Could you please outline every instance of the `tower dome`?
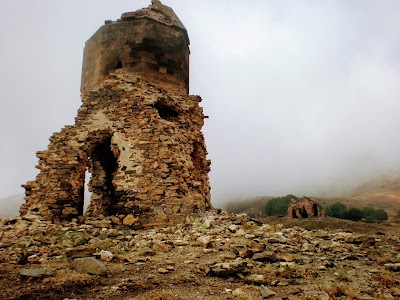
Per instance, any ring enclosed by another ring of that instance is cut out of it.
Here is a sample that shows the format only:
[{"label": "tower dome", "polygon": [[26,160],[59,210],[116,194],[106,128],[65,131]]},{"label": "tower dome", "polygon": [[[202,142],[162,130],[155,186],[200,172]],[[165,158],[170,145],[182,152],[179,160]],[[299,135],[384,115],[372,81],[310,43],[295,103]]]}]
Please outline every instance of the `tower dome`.
[{"label": "tower dome", "polygon": [[144,76],[148,80],[169,91],[181,94],[189,94],[189,41],[187,30],[172,9],[157,0],[153,0],[149,7],[132,12],[124,13],[118,21],[107,21],[85,44],[82,72],[81,87],[82,95],[94,88],[111,72],[117,69],[124,69],[129,72]]}]

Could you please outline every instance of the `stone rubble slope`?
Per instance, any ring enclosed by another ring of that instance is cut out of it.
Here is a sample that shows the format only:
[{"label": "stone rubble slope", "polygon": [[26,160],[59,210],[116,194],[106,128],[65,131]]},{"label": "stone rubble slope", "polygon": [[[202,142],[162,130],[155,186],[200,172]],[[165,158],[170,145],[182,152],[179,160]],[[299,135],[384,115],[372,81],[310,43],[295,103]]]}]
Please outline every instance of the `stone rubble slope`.
[{"label": "stone rubble slope", "polygon": [[[42,280],[54,280],[61,272],[86,273],[90,277],[114,279],[112,293],[114,299],[123,299],[130,293],[136,296],[131,299],[147,299],[129,290],[130,285],[146,282],[145,294],[149,294],[155,286],[186,280],[188,285],[210,285],[208,292],[192,299],[398,299],[400,295],[399,281],[400,261],[400,236],[364,235],[336,230],[319,230],[309,231],[299,227],[285,228],[281,225],[264,224],[247,216],[214,211],[197,218],[188,219],[186,223],[170,227],[138,230],[113,222],[111,218],[87,218],[84,224],[73,222],[62,225],[52,224],[35,216],[16,217],[3,220],[0,227],[0,266],[15,266],[14,271],[19,269],[21,278],[26,278],[27,269],[44,269]],[[97,288],[95,292],[101,295],[107,291]],[[176,292],[174,299],[185,299]],[[83,265],[96,264],[91,270]],[[39,270],[34,270],[33,274],[41,274]],[[103,283],[109,292],[110,287]]]}]

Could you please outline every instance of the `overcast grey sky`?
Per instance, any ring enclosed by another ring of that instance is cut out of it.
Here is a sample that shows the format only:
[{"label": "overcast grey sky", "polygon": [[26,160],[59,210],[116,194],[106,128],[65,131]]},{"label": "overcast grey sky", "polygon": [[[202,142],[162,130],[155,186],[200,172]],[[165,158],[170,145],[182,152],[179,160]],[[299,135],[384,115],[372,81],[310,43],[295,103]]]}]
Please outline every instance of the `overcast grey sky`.
[{"label": "overcast grey sky", "polygon": [[[163,3],[173,8],[187,28],[191,41],[191,94],[201,95],[206,115],[210,116],[204,128],[209,154],[212,164],[211,178],[213,202],[218,207],[226,199],[246,196],[295,194],[311,196],[362,181],[376,174],[400,171],[400,17],[400,1],[396,0],[187,0],[164,0]],[[131,11],[150,5],[150,1],[72,0],[0,0],[0,104],[0,197],[23,192],[19,185],[35,178],[37,159],[34,152],[46,149],[49,137],[64,126],[73,124],[80,102],[79,91],[83,48],[86,40],[108,19],[117,20],[122,12]]]}]

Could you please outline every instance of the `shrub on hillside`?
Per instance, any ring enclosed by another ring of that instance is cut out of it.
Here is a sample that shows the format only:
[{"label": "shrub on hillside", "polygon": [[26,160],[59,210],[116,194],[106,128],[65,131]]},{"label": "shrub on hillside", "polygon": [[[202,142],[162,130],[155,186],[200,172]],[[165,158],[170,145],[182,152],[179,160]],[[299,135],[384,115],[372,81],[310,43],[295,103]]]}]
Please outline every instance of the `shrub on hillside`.
[{"label": "shrub on hillside", "polygon": [[336,218],[343,219],[345,215],[346,210],[347,210],[346,206],[342,203],[341,202],[337,202],[332,205],[327,207],[327,215]]},{"label": "shrub on hillside", "polygon": [[368,217],[364,218],[364,221],[367,223],[376,223],[376,218],[375,220],[374,216],[366,216]]},{"label": "shrub on hillside", "polygon": [[381,209],[375,209],[372,207],[366,207],[361,210],[357,208],[351,208],[347,209],[345,205],[341,202],[337,202],[332,205],[327,207],[327,215],[335,218],[352,220],[353,221],[358,221],[363,220],[368,223],[380,223],[388,220],[388,215],[385,210]]},{"label": "shrub on hillside", "polygon": [[378,209],[376,210],[375,211],[375,218],[379,223],[384,221],[388,220],[388,215],[386,211],[382,209]]},{"label": "shrub on hillside", "polygon": [[372,207],[367,207],[362,210],[363,214],[363,217],[366,223],[372,223],[376,222],[375,215],[375,209]]},{"label": "shrub on hillside", "polygon": [[374,218],[375,213],[375,209],[372,207],[366,207],[362,210],[363,216],[363,217],[367,219],[368,218],[372,218],[370,217]]},{"label": "shrub on hillside", "polygon": [[363,217],[363,213],[360,209],[356,208],[350,208],[344,212],[344,219],[352,220],[353,221],[360,221]]},{"label": "shrub on hillside", "polygon": [[388,215],[385,210],[381,209],[375,209],[372,207],[367,207],[363,209],[363,217],[367,223],[380,223],[384,221],[388,220]]},{"label": "shrub on hillside", "polygon": [[299,198],[291,194],[287,195],[288,196],[274,198],[268,201],[266,205],[265,210],[267,216],[277,216],[286,215],[290,201],[293,199],[297,199]]}]

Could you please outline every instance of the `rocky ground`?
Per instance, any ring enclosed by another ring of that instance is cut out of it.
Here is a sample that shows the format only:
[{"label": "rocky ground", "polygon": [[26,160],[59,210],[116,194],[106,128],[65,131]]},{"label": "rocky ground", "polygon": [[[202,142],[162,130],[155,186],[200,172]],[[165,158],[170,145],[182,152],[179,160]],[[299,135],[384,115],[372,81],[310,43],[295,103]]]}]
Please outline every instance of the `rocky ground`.
[{"label": "rocky ground", "polygon": [[101,219],[87,219],[84,224],[78,222],[61,225],[50,224],[32,216],[4,219],[0,225],[0,299],[152,299],[156,300],[183,299],[400,299],[400,236],[378,232],[363,234],[340,230],[308,230],[298,227],[286,228],[282,225],[264,224],[247,216],[213,212],[174,227],[136,230],[107,218]]}]

